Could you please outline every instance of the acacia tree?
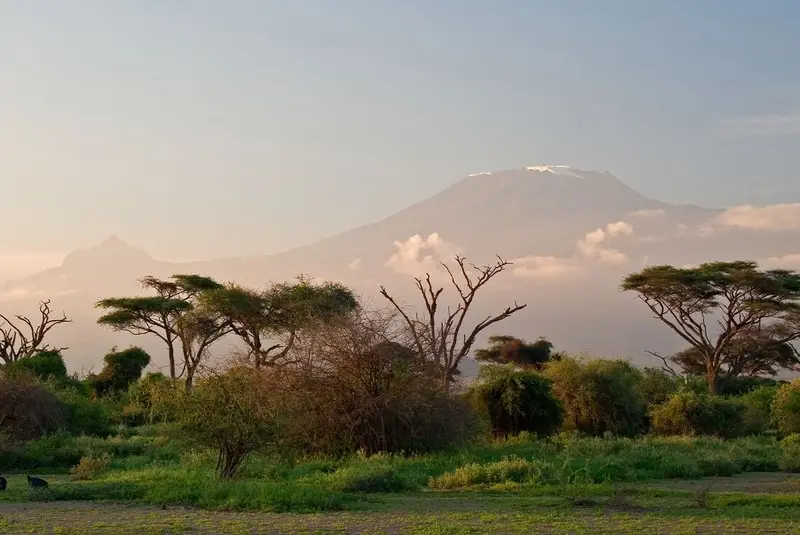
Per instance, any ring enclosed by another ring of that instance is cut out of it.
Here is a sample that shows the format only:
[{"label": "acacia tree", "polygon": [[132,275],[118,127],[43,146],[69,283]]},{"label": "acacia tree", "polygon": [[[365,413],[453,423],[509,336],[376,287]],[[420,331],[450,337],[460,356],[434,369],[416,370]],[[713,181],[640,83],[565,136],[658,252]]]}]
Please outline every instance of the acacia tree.
[{"label": "acacia tree", "polygon": [[446,390],[459,372],[458,368],[464,357],[468,355],[478,336],[484,329],[509,317],[527,306],[515,303],[496,316],[489,315],[479,322],[470,330],[466,331],[465,321],[477,294],[490,280],[505,270],[512,263],[497,257],[496,264],[481,266],[466,263],[465,257],[455,256],[456,265],[452,268],[446,263],[441,263],[448,274],[452,285],[459,297],[457,307],[448,307],[440,317],[440,299],[444,291],[444,287],[434,287],[430,273],[426,273],[425,279],[415,278],[416,286],[423,299],[424,307],[424,315],[415,314],[413,319],[388,292],[382,285],[379,291],[394,307],[400,314],[408,328],[416,351],[431,360],[441,375],[441,385]]},{"label": "acacia tree", "polygon": [[621,287],[625,291],[634,291],[661,322],[666,325],[690,345],[697,353],[702,362],[710,394],[717,393],[717,380],[726,361],[726,354],[744,334],[758,328],[768,327],[780,335],[773,340],[777,344],[788,343],[800,337],[800,274],[790,270],[759,270],[755,261],[708,262],[693,268],[678,268],[668,265],[652,266],[624,278]]},{"label": "acacia tree", "polygon": [[68,348],[52,348],[44,339],[54,327],[71,322],[62,312],[61,317],[51,317],[52,313],[49,300],[39,302],[39,318],[35,320],[23,315],[15,315],[16,322],[11,320],[6,316],[0,313],[0,358],[6,364],[11,364],[21,359],[29,357],[37,353],[50,351],[61,352]]},{"label": "acacia tree", "polygon": [[176,367],[176,343],[180,341],[177,324],[180,319],[192,309],[197,298],[202,293],[223,287],[212,278],[196,275],[179,274],[172,276],[169,281],[150,276],[140,279],[141,287],[155,292],[156,296],[134,297],[119,297],[103,299],[95,307],[109,311],[97,320],[99,324],[108,326],[117,331],[123,331],[135,335],[155,335],[164,342],[167,347],[171,379],[182,377],[186,367],[179,374]]},{"label": "acacia tree", "polygon": [[224,316],[220,314],[199,309],[194,309],[179,317],[175,325],[175,331],[181,343],[185,372],[185,385],[187,392],[192,390],[195,375],[200,365],[207,355],[212,344],[232,331],[230,324]]},{"label": "acacia tree", "polygon": [[489,337],[489,347],[475,350],[475,360],[503,364],[512,364],[526,369],[541,370],[545,364],[551,360],[557,360],[561,356],[557,353],[553,353],[553,344],[545,338],[540,338],[532,343],[509,335],[499,335]]},{"label": "acacia tree", "polygon": [[[284,361],[298,339],[300,331],[315,321],[329,323],[342,318],[358,307],[358,300],[351,290],[340,284],[329,282],[317,285],[305,277],[299,277],[298,281],[277,284],[265,290],[248,289],[234,284],[203,294],[200,299],[201,307],[206,313],[219,316],[226,319],[233,333],[240,337],[248,349],[248,356],[257,368],[276,365]],[[279,336],[285,339],[280,343],[265,345]]]},{"label": "acacia tree", "polygon": [[[773,328],[763,327],[744,330],[733,338],[722,354],[721,374],[730,378],[742,376],[754,377],[767,376],[774,377],[781,370],[800,372],[800,354],[791,342],[782,340],[784,335]],[[672,356],[668,360],[680,367],[683,373],[693,375],[702,375],[705,371],[702,356],[696,348],[690,347]]]}]

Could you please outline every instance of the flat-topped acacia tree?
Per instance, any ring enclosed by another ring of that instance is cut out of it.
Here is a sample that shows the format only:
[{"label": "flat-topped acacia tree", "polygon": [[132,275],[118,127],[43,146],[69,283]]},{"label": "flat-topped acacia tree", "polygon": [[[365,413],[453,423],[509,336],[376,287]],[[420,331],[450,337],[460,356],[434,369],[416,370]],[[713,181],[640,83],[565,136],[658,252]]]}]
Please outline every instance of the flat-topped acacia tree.
[{"label": "flat-topped acacia tree", "polygon": [[696,267],[680,268],[668,265],[651,266],[623,278],[621,290],[635,292],[661,322],[665,324],[693,348],[704,369],[710,394],[717,393],[717,381],[729,350],[742,336],[756,329],[769,329],[773,333],[772,344],[788,343],[800,338],[800,274],[791,270],[759,270],[756,262],[746,261],[706,263]]},{"label": "flat-topped acacia tree", "polygon": [[[205,292],[221,288],[221,284],[209,277],[193,274],[178,274],[164,280],[149,276],[140,279],[141,286],[156,293],[152,296],[107,298],[97,302],[96,307],[108,311],[97,320],[99,324],[108,326],[117,331],[123,331],[135,335],[155,335],[164,342],[167,347],[170,375],[172,379],[179,378],[197,358],[196,352],[189,348],[189,356],[184,355],[184,370],[178,373],[176,365],[176,343],[180,342],[181,334],[207,341],[209,332],[201,333],[202,329],[198,330],[201,325],[197,318],[183,323],[183,328],[179,329],[181,319],[191,311],[198,296]],[[202,346],[203,352],[207,347],[207,343]]]}]

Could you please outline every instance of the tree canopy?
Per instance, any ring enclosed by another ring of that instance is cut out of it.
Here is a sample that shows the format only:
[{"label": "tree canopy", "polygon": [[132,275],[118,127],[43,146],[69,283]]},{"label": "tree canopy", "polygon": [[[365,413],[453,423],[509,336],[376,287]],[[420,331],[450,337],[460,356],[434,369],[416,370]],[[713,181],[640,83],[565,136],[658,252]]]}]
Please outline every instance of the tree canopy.
[{"label": "tree canopy", "polygon": [[623,278],[622,290],[635,292],[661,322],[671,329],[695,350],[702,363],[710,392],[716,393],[718,377],[726,362],[726,355],[732,354],[732,348],[744,333],[767,326],[775,335],[772,339],[776,345],[792,342],[800,336],[800,274],[790,270],[759,270],[756,262],[744,261],[706,263],[696,267],[680,268],[668,265],[652,266]]},{"label": "tree canopy", "polygon": [[523,368],[539,370],[552,359],[557,359],[559,355],[553,352],[553,344],[543,337],[532,343],[509,335],[497,335],[489,337],[489,347],[475,350],[475,360],[483,362],[490,362],[502,364],[513,364]]}]

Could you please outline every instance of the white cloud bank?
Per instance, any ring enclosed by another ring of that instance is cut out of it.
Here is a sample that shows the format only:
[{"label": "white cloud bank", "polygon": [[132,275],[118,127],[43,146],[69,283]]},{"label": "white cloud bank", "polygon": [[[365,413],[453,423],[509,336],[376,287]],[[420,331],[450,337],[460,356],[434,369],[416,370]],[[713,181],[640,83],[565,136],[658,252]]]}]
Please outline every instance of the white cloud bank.
[{"label": "white cloud bank", "polygon": [[634,236],[634,229],[628,222],[618,221],[587,233],[576,245],[576,254],[568,258],[562,258],[550,256],[529,256],[515,259],[513,272],[515,276],[522,278],[539,279],[549,279],[572,276],[580,274],[586,269],[588,263],[592,261],[598,261],[605,264],[620,265],[629,262],[628,256],[618,250],[606,246],[607,240],[623,236]]},{"label": "white cloud bank", "polygon": [[713,219],[712,223],[722,226],[756,230],[800,230],[800,202],[791,204],[780,204],[759,206],[749,205],[736,206],[728,208]]},{"label": "white cloud bank", "polygon": [[453,258],[459,251],[459,247],[443,240],[438,233],[434,232],[424,239],[419,233],[403,241],[394,241],[395,251],[385,264],[396,273],[416,276],[420,276],[438,269],[441,263]]}]

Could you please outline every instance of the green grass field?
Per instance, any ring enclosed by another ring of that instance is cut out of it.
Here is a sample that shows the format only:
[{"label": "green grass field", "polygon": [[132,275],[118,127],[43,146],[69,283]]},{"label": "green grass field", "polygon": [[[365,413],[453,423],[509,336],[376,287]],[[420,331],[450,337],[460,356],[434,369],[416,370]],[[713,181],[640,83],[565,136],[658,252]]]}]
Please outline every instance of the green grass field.
[{"label": "green grass field", "polygon": [[[591,439],[562,436],[545,442],[525,437],[473,446],[460,451],[414,457],[382,455],[339,459],[303,459],[292,463],[264,457],[253,457],[235,482],[220,482],[214,477],[212,453],[187,450],[155,429],[143,429],[132,436],[97,439],[54,437],[29,446],[50,468],[30,466],[26,471],[47,478],[51,487],[38,491],[28,488],[24,471],[9,476],[9,488],[0,495],[0,533],[407,533],[411,534],[488,533],[800,533],[800,475],[779,472],[782,450],[775,439],[766,437],[724,441],[708,438]],[[105,453],[111,454],[111,464],[83,481],[73,481],[67,473],[66,460]]]}]

